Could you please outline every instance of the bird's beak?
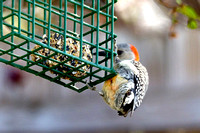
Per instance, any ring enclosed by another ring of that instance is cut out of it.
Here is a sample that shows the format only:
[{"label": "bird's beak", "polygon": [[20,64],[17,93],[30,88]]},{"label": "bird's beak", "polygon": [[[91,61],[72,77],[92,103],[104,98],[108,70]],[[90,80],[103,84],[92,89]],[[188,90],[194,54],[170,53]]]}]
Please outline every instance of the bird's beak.
[{"label": "bird's beak", "polygon": [[[109,52],[103,51],[99,51],[101,52],[98,52],[98,56],[106,56],[106,53],[108,57],[111,57],[111,53]],[[96,53],[93,53],[93,55],[97,55]]]}]

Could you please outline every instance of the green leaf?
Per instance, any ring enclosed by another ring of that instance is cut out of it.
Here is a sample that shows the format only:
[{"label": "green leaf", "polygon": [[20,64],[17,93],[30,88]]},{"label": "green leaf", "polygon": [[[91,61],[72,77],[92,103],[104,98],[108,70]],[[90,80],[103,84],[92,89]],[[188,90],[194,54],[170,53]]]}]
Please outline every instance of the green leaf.
[{"label": "green leaf", "polygon": [[182,4],[182,0],[176,0],[176,3],[180,5]]},{"label": "green leaf", "polygon": [[198,28],[198,24],[196,20],[190,19],[188,21],[187,27],[191,29],[197,29]]},{"label": "green leaf", "polygon": [[181,13],[191,19],[198,19],[199,17],[195,10],[191,7],[187,5],[182,5],[184,6],[179,7],[177,11]]}]

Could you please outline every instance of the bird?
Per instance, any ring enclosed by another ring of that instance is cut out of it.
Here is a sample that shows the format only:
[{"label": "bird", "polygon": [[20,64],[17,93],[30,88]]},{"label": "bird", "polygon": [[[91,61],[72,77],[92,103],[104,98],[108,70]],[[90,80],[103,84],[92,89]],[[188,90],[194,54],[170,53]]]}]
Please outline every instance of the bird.
[{"label": "bird", "polygon": [[[46,66],[51,67],[57,66],[54,69],[63,73],[64,74],[70,71],[72,72],[70,73],[68,73],[68,75],[72,76],[76,78],[79,78],[86,75],[87,74],[85,73],[90,71],[90,65],[86,64],[85,66],[84,63],[85,62],[71,58],[66,55],[59,53],[55,53],[54,51],[47,48],[39,48],[42,46],[36,44],[32,50],[32,51],[37,50],[36,53],[38,54],[32,54],[31,56],[33,61],[35,62],[43,59],[42,55],[46,57],[51,55],[54,54],[54,56],[52,56],[46,59],[42,62],[41,63]],[[51,33],[50,36],[50,46],[59,50],[62,51],[66,50],[66,53],[74,56],[79,57],[80,53],[80,42],[76,40],[69,37],[66,38],[66,47],[65,49],[64,42],[64,36],[58,33]],[[82,43],[82,59],[92,62],[92,56],[90,48],[91,47],[87,44]],[[41,42],[47,45],[48,43],[48,36],[45,34],[44,34]],[[73,80],[67,76],[67,74],[66,75],[65,75],[60,78],[71,80]],[[60,73],[50,70],[51,73],[54,74],[58,75]],[[74,70],[73,67],[74,67],[75,68],[80,66],[82,65],[84,65],[77,70]],[[63,62],[66,61],[64,64],[58,64],[58,62]],[[50,58],[54,60],[52,60],[48,59]],[[72,66],[72,67],[68,67],[71,66]]]},{"label": "bird", "polygon": [[[127,43],[118,43],[120,44],[115,44],[115,50],[117,53],[114,60],[114,69],[116,72],[116,76],[113,77],[105,81],[102,89],[99,93],[103,98],[106,103],[113,109],[118,111],[118,115],[126,117],[130,111],[130,115],[140,106],[148,88],[149,82],[149,78],[147,70],[140,62],[140,57],[138,51],[135,46],[132,45]],[[105,52],[100,51],[99,54],[100,56],[104,55]]]}]

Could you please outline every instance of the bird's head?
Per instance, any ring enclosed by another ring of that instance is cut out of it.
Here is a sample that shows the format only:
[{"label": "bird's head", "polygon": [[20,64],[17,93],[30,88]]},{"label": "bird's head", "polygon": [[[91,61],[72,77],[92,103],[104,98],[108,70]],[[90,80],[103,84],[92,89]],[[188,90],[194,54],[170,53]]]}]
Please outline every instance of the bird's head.
[{"label": "bird's head", "polygon": [[[123,60],[132,60],[139,61],[140,57],[139,59],[139,54],[135,46],[132,45],[127,43],[120,43],[116,45],[117,59],[118,61],[116,62]],[[106,52],[105,51],[100,51],[99,54],[98,52],[99,56],[106,56]],[[108,53],[108,56],[111,56],[111,53]],[[94,53],[95,54],[96,56],[96,53]]]},{"label": "bird's head", "polygon": [[135,46],[134,46],[130,44],[124,43],[120,43],[118,44],[117,45],[117,53],[119,60],[132,60],[132,59],[136,61],[139,61],[139,54]]}]

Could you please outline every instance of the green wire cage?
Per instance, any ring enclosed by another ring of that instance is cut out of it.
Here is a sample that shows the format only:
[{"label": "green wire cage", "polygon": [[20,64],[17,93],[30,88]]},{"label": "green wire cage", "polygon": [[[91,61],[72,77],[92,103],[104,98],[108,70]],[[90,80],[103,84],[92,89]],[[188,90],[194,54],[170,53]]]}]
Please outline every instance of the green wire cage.
[{"label": "green wire cage", "polygon": [[[114,76],[115,72],[113,68],[113,61],[115,53],[114,50],[114,39],[116,36],[114,33],[114,22],[116,18],[114,15],[114,4],[117,0],[105,0],[104,3],[99,0],[91,0],[86,2],[83,0],[25,0],[1,0],[0,3],[0,62],[2,62],[46,79],[78,92],[81,92],[87,89],[86,81],[89,81],[89,85],[94,86]],[[49,39],[52,32],[61,34],[64,39],[64,49],[63,51],[50,46],[50,38],[46,44],[41,42],[43,34],[46,34]],[[79,57],[66,53],[66,38],[72,38],[80,43],[80,52]],[[86,44],[89,45],[92,54],[101,51],[105,51],[107,55],[101,58],[97,54],[89,61],[82,58],[82,45]],[[69,74],[73,71],[82,71],[80,68],[87,65],[91,65],[88,73],[87,71],[84,76],[78,77],[74,77]],[[72,67],[66,63],[74,59],[82,62],[81,67]],[[64,61],[59,61],[52,58],[56,54],[61,54],[70,58]],[[44,48],[51,50],[53,54],[46,56],[37,53],[38,51]],[[60,65],[65,65],[71,68],[68,72],[65,73],[55,68]],[[55,66],[48,66],[43,64],[42,62],[48,59],[57,63]],[[32,54],[39,56],[42,60],[34,61],[30,58]],[[61,79],[64,76],[70,77],[71,80]],[[39,49],[32,50],[35,45],[39,45]],[[57,74],[50,73],[52,71]]]}]

